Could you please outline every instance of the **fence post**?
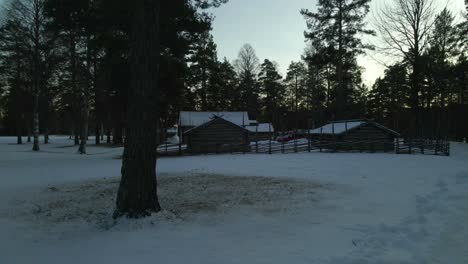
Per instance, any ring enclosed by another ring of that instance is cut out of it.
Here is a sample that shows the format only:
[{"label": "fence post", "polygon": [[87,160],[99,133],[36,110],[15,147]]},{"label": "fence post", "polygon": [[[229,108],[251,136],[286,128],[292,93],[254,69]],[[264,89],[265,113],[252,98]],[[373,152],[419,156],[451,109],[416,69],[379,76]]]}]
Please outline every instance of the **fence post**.
[{"label": "fence post", "polygon": [[310,134],[310,130],[308,127],[307,131],[307,135],[308,147],[308,152],[311,152],[311,141]]},{"label": "fence post", "polygon": [[435,150],[435,155],[438,155],[439,141],[440,140],[436,139]]}]

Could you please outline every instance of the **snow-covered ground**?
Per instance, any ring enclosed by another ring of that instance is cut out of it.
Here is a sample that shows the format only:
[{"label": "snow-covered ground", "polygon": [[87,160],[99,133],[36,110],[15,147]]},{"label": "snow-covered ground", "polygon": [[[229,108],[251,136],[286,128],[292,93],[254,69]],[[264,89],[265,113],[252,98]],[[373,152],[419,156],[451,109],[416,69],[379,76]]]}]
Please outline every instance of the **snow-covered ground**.
[{"label": "snow-covered ground", "polygon": [[17,146],[14,138],[0,138],[0,263],[238,263],[445,263],[468,263],[468,145],[453,143],[451,157],[384,154],[306,153],[265,155],[249,154],[162,158],[158,161],[159,191],[164,212],[146,219],[113,221],[111,217],[116,189],[118,185],[122,148],[88,147],[89,155],[79,155],[66,137],[53,137],[51,145],[43,146],[40,153],[32,153],[29,144]]}]

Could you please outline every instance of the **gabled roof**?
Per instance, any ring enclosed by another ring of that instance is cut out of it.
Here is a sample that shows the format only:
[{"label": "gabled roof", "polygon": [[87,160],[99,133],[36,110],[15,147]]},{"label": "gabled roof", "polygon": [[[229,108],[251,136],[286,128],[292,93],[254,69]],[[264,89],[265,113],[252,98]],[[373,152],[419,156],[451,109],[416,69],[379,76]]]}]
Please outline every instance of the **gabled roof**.
[{"label": "gabled roof", "polygon": [[309,131],[310,134],[314,134],[335,135],[340,135],[350,131],[354,130],[367,124],[371,124],[396,136],[400,135],[399,133],[384,126],[372,121],[366,120],[345,120],[343,121],[332,122],[322,127],[314,129]]},{"label": "gabled roof", "polygon": [[246,132],[250,132],[247,129],[232,122],[221,117],[217,116],[216,116],[209,121],[193,128],[188,130],[189,131],[184,132],[184,134],[189,134],[194,132],[198,130],[208,126],[216,122],[224,122],[229,124],[237,128]]},{"label": "gabled roof", "polygon": [[247,112],[197,112],[181,111],[180,114],[179,125],[185,127],[196,127],[201,125],[210,121],[216,117],[220,117],[230,122],[239,126],[245,126],[251,124]]}]

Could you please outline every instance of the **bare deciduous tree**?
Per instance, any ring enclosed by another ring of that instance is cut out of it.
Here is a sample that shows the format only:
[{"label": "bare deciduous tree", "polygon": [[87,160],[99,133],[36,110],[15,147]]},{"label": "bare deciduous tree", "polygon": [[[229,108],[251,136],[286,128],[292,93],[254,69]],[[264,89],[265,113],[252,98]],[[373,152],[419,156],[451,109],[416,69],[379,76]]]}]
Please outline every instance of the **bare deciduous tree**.
[{"label": "bare deciduous tree", "polygon": [[382,45],[379,50],[388,56],[397,57],[406,61],[411,67],[411,80],[410,103],[414,111],[414,116],[416,122],[411,122],[416,126],[413,130],[414,134],[419,121],[418,115],[418,109],[420,104],[419,95],[421,90],[422,80],[421,74],[422,68],[421,57],[429,42],[429,35],[434,24],[435,10],[435,5],[434,0],[393,0],[390,5],[385,5],[375,17],[375,23]]}]

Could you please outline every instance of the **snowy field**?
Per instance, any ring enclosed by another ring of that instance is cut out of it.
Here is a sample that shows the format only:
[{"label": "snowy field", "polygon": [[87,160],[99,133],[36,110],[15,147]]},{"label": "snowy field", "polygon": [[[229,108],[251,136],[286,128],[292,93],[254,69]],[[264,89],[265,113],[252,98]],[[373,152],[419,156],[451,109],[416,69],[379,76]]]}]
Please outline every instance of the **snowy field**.
[{"label": "snowy field", "polygon": [[122,148],[97,147],[89,146],[87,155],[78,155],[72,141],[64,137],[52,137],[50,145],[42,146],[42,152],[32,153],[30,144],[15,145],[16,139],[3,137],[0,141],[0,263],[178,263],[216,264],[221,263],[308,263],[364,264],[369,263],[419,263],[468,264],[468,145],[453,143],[451,157],[413,155],[324,153],[221,155],[163,158],[158,161],[159,192],[164,212],[145,219],[134,221],[124,219],[115,223],[111,218],[119,178]]}]

